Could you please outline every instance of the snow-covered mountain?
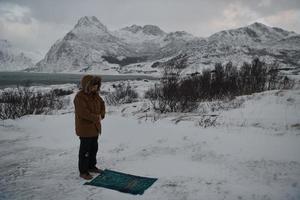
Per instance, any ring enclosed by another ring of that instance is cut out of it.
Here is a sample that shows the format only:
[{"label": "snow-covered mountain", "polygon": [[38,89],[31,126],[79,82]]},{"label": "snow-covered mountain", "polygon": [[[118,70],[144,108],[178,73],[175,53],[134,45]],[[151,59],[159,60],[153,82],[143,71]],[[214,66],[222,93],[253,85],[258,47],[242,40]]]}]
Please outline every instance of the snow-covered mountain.
[{"label": "snow-covered mountain", "polygon": [[213,42],[222,45],[226,45],[243,46],[247,45],[249,46],[258,45],[263,45],[269,42],[277,41],[282,39],[296,34],[293,32],[286,31],[282,29],[269,27],[263,24],[259,23],[256,22],[248,26],[240,28],[229,30],[222,31],[214,34],[207,39],[211,42]]},{"label": "snow-covered mountain", "polygon": [[239,65],[246,61],[250,61],[257,56],[270,63],[275,61],[282,66],[300,67],[300,35],[289,31],[274,27],[270,27],[260,23],[254,23],[248,26],[230,30],[225,30],[214,34],[207,38],[196,37],[186,32],[182,31],[167,33],[162,30],[158,27],[153,25],[148,25],[142,26],[134,25],[114,31],[109,30],[94,16],[92,17],[82,17],[70,32],[63,38],[57,41],[50,49],[43,60],[36,65],[35,71],[52,72],[79,72],[92,71],[104,73],[146,73],[159,72],[165,65],[174,65],[174,63],[180,63],[185,73],[200,71],[204,67],[211,67],[217,62],[225,63],[231,61],[235,64]]},{"label": "snow-covered mountain", "polygon": [[135,25],[131,25],[133,26],[123,28],[119,30],[113,32],[114,35],[119,38],[125,43],[132,48],[135,53],[140,56],[150,56],[154,54],[156,54],[160,47],[162,38],[167,34],[159,28],[159,27],[151,25],[146,25],[142,27]]},{"label": "snow-covered mountain", "polygon": [[98,68],[102,66],[104,61],[102,57],[104,55],[110,55],[127,56],[131,55],[131,50],[118,38],[111,34],[111,32],[95,17],[82,17],[78,22],[73,29],[65,35],[65,37],[57,41],[50,49],[46,55],[44,59],[37,63],[37,67],[36,71],[58,72],[67,71],[65,72],[74,71],[78,71],[91,68],[91,67]]},{"label": "snow-covered mountain", "polygon": [[171,56],[181,51],[183,45],[187,42],[195,38],[194,36],[185,32],[166,33],[157,26],[150,25],[140,26],[134,25],[115,31],[110,31],[95,17],[88,17],[86,16],[81,18],[70,32],[63,38],[57,41],[50,49],[43,60],[37,63],[35,71],[52,72],[70,72],[101,71],[114,69],[128,64],[149,61],[153,61]]},{"label": "snow-covered mountain", "polygon": [[[184,52],[186,63],[188,67],[185,69],[185,73],[199,71],[203,68],[206,68],[213,65],[218,62],[225,63],[230,61],[239,66],[244,62],[250,62],[254,57],[258,57],[268,63],[272,63],[276,62],[283,67],[300,67],[300,35],[289,31],[274,27],[270,27],[260,23],[255,23],[248,26],[230,30],[221,31],[210,36],[210,37],[191,43],[189,43]],[[160,64],[164,65],[165,63]]]},{"label": "snow-covered mountain", "polygon": [[34,65],[32,57],[29,52],[23,52],[19,49],[13,46],[9,41],[0,39],[0,71],[17,71],[33,67]]}]

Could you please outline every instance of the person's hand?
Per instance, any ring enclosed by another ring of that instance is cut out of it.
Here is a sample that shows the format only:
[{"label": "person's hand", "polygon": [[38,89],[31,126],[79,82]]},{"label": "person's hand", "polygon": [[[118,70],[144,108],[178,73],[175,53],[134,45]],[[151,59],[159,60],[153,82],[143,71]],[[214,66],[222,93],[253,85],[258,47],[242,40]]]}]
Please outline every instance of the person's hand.
[{"label": "person's hand", "polygon": [[102,119],[100,114],[99,116],[97,124],[98,122],[98,125],[101,121]]}]

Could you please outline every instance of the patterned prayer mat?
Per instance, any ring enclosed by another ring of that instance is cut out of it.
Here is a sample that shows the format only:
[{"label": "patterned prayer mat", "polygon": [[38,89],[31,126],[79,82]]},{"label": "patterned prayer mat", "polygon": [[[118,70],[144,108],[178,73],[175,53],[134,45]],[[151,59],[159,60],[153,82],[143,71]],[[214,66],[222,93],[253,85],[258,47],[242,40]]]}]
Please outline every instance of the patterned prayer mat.
[{"label": "patterned prayer mat", "polygon": [[147,189],[158,179],[156,178],[152,178],[136,176],[119,172],[114,171],[105,169],[102,173],[89,182],[87,182],[83,185],[90,185],[107,188],[110,189],[115,190],[126,193],[137,195],[137,194],[142,195],[146,189]]}]

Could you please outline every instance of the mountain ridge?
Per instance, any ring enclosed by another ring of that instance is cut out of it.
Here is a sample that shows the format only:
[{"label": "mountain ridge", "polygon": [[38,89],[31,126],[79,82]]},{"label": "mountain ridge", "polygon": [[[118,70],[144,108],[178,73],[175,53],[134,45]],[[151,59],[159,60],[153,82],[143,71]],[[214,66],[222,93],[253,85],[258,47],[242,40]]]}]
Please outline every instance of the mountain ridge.
[{"label": "mountain ridge", "polygon": [[[109,30],[103,23],[94,16],[84,16],[78,20],[73,29],[68,32],[64,37],[53,44],[43,59],[39,61],[33,71],[50,72],[93,72],[117,74],[128,73],[160,73],[167,64],[169,60],[184,59],[186,62],[183,68],[184,73],[195,71],[201,71],[203,68],[212,67],[217,61],[222,63],[231,61],[237,65],[250,60],[254,57],[260,57],[268,63],[276,62],[283,66],[287,66],[300,67],[300,61],[298,57],[300,50],[299,44],[300,35],[292,31],[288,31],[277,27],[272,27],[256,22],[246,26],[233,29],[219,31],[206,38],[198,37],[184,31],[166,32],[159,27],[154,25],[132,25],[113,31]],[[178,63],[183,63],[179,60]],[[152,65],[156,63],[155,67]]]},{"label": "mountain ridge", "polygon": [[33,57],[35,56],[33,52],[24,52],[17,48],[10,42],[7,40],[0,39],[0,70],[3,71],[12,71],[12,69],[17,70],[23,70],[25,69],[34,67],[34,59]]}]

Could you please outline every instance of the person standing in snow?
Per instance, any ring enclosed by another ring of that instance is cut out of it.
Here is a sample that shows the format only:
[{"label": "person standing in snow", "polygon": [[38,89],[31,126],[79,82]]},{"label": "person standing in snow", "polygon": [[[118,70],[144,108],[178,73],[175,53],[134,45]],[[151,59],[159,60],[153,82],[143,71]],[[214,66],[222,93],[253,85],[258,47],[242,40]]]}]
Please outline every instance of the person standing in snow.
[{"label": "person standing in snow", "polygon": [[78,164],[80,175],[80,177],[89,180],[93,178],[89,172],[100,173],[103,171],[95,166],[97,162],[96,157],[98,150],[98,138],[101,133],[101,122],[105,116],[105,104],[103,100],[99,95],[101,84],[101,77],[97,76],[89,75],[84,75],[81,80],[81,89],[76,95],[74,99],[75,113],[75,127],[76,135],[79,136],[80,141],[79,154],[79,160]]}]

